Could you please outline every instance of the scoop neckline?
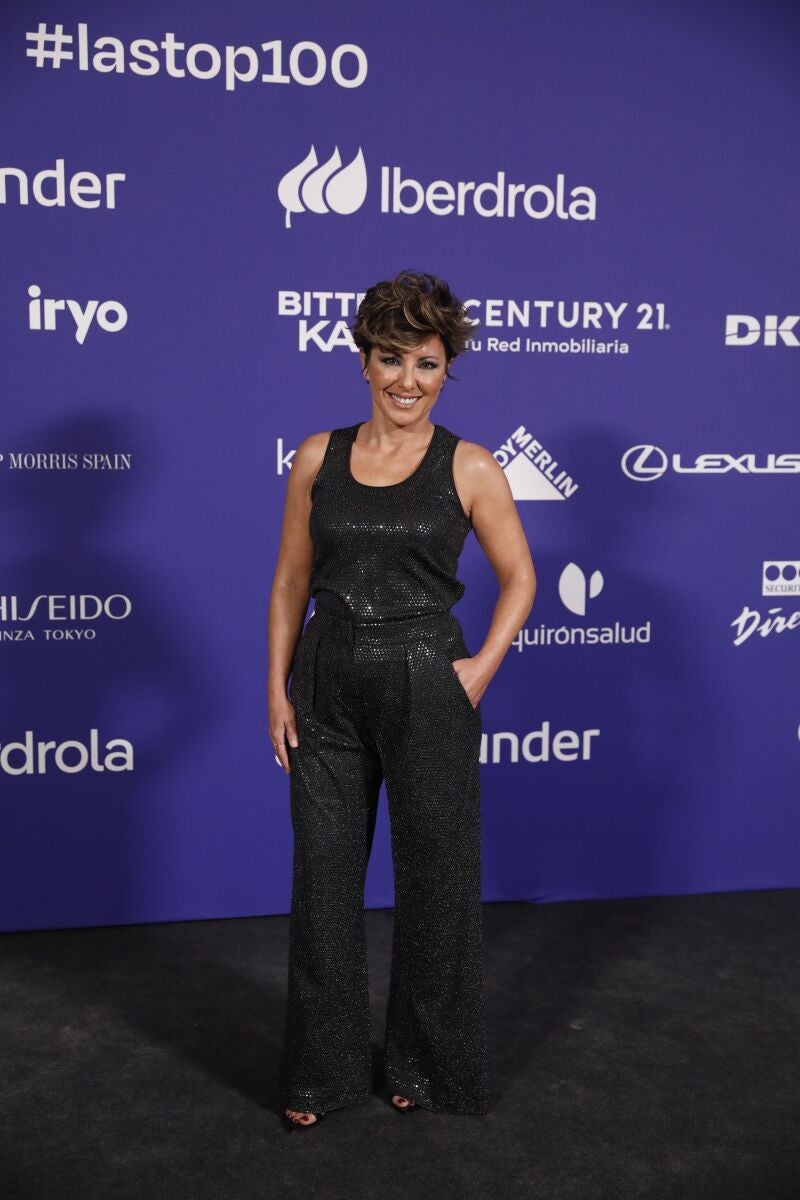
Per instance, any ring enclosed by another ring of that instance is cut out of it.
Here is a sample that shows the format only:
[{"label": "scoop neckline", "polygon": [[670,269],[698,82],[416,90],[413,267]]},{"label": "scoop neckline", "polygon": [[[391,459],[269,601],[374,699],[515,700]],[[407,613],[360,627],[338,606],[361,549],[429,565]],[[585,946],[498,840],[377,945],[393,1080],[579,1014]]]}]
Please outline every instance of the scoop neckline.
[{"label": "scoop neckline", "polygon": [[404,485],[409,482],[420,472],[431,452],[433,444],[437,436],[440,425],[434,422],[433,431],[424,455],[412,473],[404,479],[388,485],[376,485],[366,484],[356,479],[352,472],[351,465],[351,453],[359,429],[367,421],[361,421],[354,428],[354,432],[347,446],[346,461],[346,468],[350,480],[358,486],[370,490],[390,490]]}]

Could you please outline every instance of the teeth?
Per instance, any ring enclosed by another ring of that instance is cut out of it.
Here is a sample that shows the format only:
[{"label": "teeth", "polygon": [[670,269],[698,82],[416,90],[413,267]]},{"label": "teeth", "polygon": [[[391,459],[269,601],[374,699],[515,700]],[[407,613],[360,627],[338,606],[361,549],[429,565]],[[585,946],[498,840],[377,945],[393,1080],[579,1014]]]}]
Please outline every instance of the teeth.
[{"label": "teeth", "polygon": [[419,398],[419,396],[411,397],[402,397],[390,392],[391,399],[402,406],[409,407]]}]

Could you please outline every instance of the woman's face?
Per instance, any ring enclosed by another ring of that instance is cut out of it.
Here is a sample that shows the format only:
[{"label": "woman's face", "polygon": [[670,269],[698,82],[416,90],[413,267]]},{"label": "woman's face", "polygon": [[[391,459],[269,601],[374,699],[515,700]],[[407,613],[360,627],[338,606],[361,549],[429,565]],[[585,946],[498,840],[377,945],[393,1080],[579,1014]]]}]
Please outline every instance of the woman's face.
[{"label": "woman's face", "polygon": [[363,367],[368,378],[373,403],[392,420],[410,424],[424,418],[434,405],[444,380],[447,365],[444,346],[439,334],[434,334],[424,343],[407,351],[396,351],[377,345],[372,346],[368,362],[364,352],[360,352]]}]

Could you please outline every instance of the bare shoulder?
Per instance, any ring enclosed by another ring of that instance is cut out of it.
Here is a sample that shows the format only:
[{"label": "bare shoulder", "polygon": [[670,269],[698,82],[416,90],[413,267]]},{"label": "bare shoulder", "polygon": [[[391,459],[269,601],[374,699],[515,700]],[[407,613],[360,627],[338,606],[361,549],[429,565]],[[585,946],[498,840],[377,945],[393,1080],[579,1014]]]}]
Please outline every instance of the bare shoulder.
[{"label": "bare shoulder", "polygon": [[493,466],[499,466],[491,452],[478,443],[459,438],[455,452],[467,469],[476,469],[491,470]]},{"label": "bare shoulder", "polygon": [[454,471],[465,484],[478,489],[495,486],[508,486],[505,474],[492,453],[480,444],[460,439],[456,446],[453,463]]},{"label": "bare shoulder", "polygon": [[502,512],[511,498],[511,489],[504,472],[492,453],[480,444],[460,439],[456,445],[453,460],[453,478],[465,512],[474,522],[489,504],[494,512]]},{"label": "bare shoulder", "polygon": [[328,430],[311,434],[304,438],[298,446],[292,459],[292,467],[291,474],[305,486],[310,485],[320,468],[329,442],[332,431]]}]

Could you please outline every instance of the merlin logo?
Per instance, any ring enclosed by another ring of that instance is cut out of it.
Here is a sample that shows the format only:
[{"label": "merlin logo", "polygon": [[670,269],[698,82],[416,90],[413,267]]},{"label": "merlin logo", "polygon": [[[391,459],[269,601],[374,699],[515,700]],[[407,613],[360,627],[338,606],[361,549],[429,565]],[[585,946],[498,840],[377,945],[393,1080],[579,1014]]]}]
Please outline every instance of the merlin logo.
[{"label": "merlin logo", "polygon": [[743,314],[735,314],[726,316],[725,337],[725,346],[748,346],[760,343],[766,346],[776,346],[779,338],[783,345],[795,348],[800,346],[800,341],[794,329],[800,319],[800,315],[792,315],[781,318],[775,314],[763,316],[763,324],[757,317]]},{"label": "merlin logo", "polygon": [[578,485],[559,464],[524,427],[520,426],[494,453],[495,458],[503,469],[510,485],[515,500],[563,500],[571,497],[578,490]]},{"label": "merlin logo", "polygon": [[763,563],[762,572],[762,596],[800,595],[800,561],[769,561]]},{"label": "merlin logo", "polygon": [[574,563],[570,562],[561,573],[558,588],[561,601],[569,611],[580,616],[585,616],[587,609],[587,599],[594,599],[603,590],[604,582],[602,574],[598,569],[593,572],[587,586],[586,574]]},{"label": "merlin logo", "polygon": [[358,210],[365,200],[367,189],[367,178],[364,158],[361,148],[349,164],[344,167],[337,146],[329,159],[320,165],[313,145],[305,159],[286,173],[278,184],[278,199],[286,210],[285,225],[287,229],[291,227],[291,214],[308,211],[317,214],[332,212],[342,215],[349,215]]},{"label": "merlin logo", "polygon": [[735,455],[724,453],[709,453],[698,455],[692,465],[682,465],[681,454],[674,454],[670,457],[659,447],[647,443],[629,448],[621,458],[621,469],[629,479],[639,482],[648,482],[662,477],[669,468],[679,474],[702,474],[717,475],[732,472],[748,475],[777,474],[800,474],[800,454],[788,453],[777,454],[769,453],[760,457],[754,453]]}]

